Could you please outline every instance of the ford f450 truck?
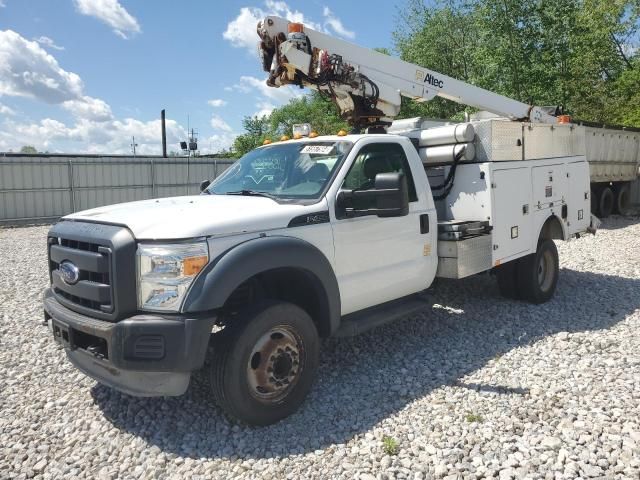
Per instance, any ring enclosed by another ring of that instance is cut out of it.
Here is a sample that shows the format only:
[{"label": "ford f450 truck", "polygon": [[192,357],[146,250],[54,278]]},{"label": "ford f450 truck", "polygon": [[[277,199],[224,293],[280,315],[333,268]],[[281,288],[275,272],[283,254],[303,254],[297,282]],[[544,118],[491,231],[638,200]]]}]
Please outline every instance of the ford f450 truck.
[{"label": "ford f450 truck", "polygon": [[[103,207],[68,215],[52,227],[47,238],[51,286],[44,294],[45,317],[73,365],[101,383],[132,395],[147,396],[182,395],[195,371],[205,367],[213,399],[229,414],[251,424],[268,425],[294,412],[305,399],[317,372],[321,337],[353,335],[426,307],[422,293],[438,277],[458,279],[483,272],[495,273],[503,296],[538,304],[552,298],[559,278],[558,255],[554,240],[567,240],[595,227],[590,214],[589,168],[585,158],[583,127],[549,121],[543,111],[526,108],[538,116],[530,119],[497,118],[447,125],[418,119],[400,120],[385,126],[386,133],[345,134],[315,137],[302,127],[297,139],[267,144],[248,153],[209,185],[205,182],[201,195],[147,200]],[[383,103],[384,87],[373,100],[371,83],[385,79],[369,70],[366,85],[323,74],[337,97],[339,84],[353,89],[339,101],[353,100],[358,108],[374,108],[377,121],[394,114]],[[287,36],[309,51],[297,27]],[[272,65],[297,58],[289,49],[286,57],[271,60]],[[500,102],[499,114],[521,105]],[[315,31],[310,45],[322,45],[323,36]],[[450,79],[439,75],[437,86],[446,90]],[[338,61],[333,58],[321,67],[334,69]],[[368,125],[369,131],[380,131],[380,125]],[[410,74],[423,83],[424,75]],[[328,48],[344,48],[328,41]]]}]

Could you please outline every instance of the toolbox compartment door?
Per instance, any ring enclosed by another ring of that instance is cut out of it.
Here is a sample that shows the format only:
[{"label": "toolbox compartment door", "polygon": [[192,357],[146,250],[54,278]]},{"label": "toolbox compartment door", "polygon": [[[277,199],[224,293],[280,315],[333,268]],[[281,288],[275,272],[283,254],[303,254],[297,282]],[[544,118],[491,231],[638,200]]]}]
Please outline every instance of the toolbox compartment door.
[{"label": "toolbox compartment door", "polygon": [[581,161],[567,164],[568,191],[567,206],[567,233],[572,234],[586,231],[590,224],[590,184],[589,167],[586,162]]},{"label": "toolbox compartment door", "polygon": [[565,164],[551,164],[532,168],[533,192],[533,202],[537,210],[548,208],[555,206],[560,206],[561,202],[566,200],[565,195],[567,191],[567,181],[566,168]]},{"label": "toolbox compartment door", "polygon": [[531,190],[531,169],[527,167],[494,170],[492,182],[493,212],[493,265],[497,261],[504,262],[529,250],[531,246],[532,227],[533,223],[532,219]]}]

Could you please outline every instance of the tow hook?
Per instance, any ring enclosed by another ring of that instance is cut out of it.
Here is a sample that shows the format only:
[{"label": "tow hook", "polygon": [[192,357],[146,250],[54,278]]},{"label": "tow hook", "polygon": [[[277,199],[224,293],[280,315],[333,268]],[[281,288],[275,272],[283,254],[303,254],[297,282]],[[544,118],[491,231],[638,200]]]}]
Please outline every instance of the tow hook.
[{"label": "tow hook", "polygon": [[87,352],[88,352],[93,355],[97,358],[100,359],[104,359],[104,355],[99,351],[100,347],[97,345],[91,345],[86,348]]}]

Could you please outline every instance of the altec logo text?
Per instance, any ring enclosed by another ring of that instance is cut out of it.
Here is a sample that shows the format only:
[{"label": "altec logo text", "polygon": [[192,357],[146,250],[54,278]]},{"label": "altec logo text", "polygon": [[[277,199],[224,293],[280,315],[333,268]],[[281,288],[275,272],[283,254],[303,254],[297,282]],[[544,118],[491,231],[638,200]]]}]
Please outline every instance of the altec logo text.
[{"label": "altec logo text", "polygon": [[427,72],[424,79],[424,83],[427,83],[431,85],[439,88],[443,88],[443,81],[428,73]]}]

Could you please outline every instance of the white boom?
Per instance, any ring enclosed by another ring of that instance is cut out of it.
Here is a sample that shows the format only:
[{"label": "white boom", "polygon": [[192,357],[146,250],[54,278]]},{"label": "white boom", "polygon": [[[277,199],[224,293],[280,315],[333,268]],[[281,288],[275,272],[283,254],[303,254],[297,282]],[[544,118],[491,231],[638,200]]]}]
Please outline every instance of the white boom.
[{"label": "white boom", "polygon": [[540,107],[532,106],[469,84],[428,69],[321,33],[279,17],[269,16],[258,24],[258,34],[261,38],[260,47],[264,70],[270,73],[267,83],[274,87],[291,84],[312,88],[329,95],[339,108],[343,116],[356,126],[380,125],[389,121],[399,113],[402,95],[418,101],[428,101],[438,96],[500,115],[511,119],[542,123],[556,123],[557,119]]}]

